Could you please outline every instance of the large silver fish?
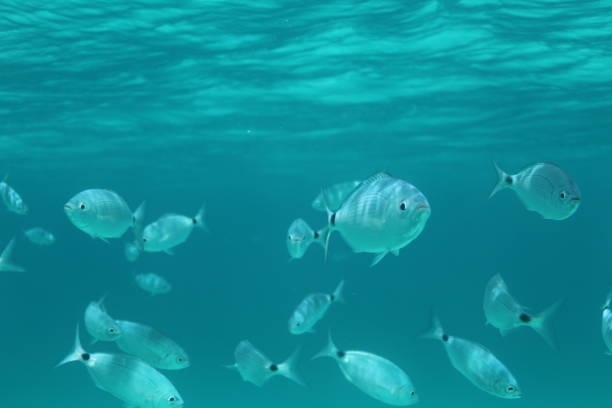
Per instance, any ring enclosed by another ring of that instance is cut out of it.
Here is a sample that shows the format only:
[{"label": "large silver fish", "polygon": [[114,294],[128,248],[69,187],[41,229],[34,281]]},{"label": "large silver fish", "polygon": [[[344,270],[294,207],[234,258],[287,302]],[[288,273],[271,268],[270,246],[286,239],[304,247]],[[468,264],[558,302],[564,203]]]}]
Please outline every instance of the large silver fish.
[{"label": "large silver fish", "polygon": [[374,354],[362,351],[344,351],[337,348],[334,344],[330,334],[327,346],[312,358],[331,357],[337,361],[339,367],[346,379],[366,394],[386,404],[397,406],[407,406],[415,404],[420,400],[409,376],[398,366],[389,360]]},{"label": "large silver fish", "polygon": [[330,211],[336,211],[348,197],[352,193],[355,188],[361,184],[361,181],[350,181],[336,184],[326,188],[316,197],[312,203],[313,209],[324,212],[326,211],[325,203],[326,201]]},{"label": "large silver fish", "polygon": [[25,237],[31,242],[38,245],[43,246],[47,246],[52,245],[55,241],[54,235],[50,232],[40,227],[34,227],[24,231]]},{"label": "large silver fish", "polygon": [[359,253],[363,252],[376,254],[371,266],[375,265],[389,252],[398,255],[400,250],[419,236],[431,214],[430,206],[425,196],[413,185],[403,180],[395,178],[385,173],[377,173],[364,181],[350,194],[337,211],[328,210],[330,232],[335,231],[339,232],[354,252]]},{"label": "large silver fish", "polygon": [[114,341],[122,335],[122,330],[112,317],[108,314],[104,305],[104,297],[98,301],[94,301],[90,302],[85,311],[84,315],[84,319],[86,330],[94,339],[94,343],[98,341]]},{"label": "large silver fish", "polygon": [[533,314],[529,313],[528,309],[517,302],[509,292],[506,284],[500,275],[496,274],[489,281],[485,289],[483,307],[486,318],[486,322],[499,329],[502,335],[506,335],[509,331],[519,327],[526,326],[530,327],[543,337],[543,338],[552,348],[558,348],[551,325],[551,319],[561,304],[561,301],[557,302],[540,314]]},{"label": "large silver fish", "polygon": [[0,182],[0,196],[7,209],[10,211],[20,215],[26,215],[29,211],[27,206],[20,195],[6,182],[7,178],[6,176],[3,181]]},{"label": "large silver fish", "polygon": [[612,292],[610,292],[602,309],[602,336],[605,344],[608,349],[605,354],[612,355]]},{"label": "large silver fish", "polygon": [[139,358],[121,354],[97,353],[88,353],[81,345],[77,326],[77,331],[74,349],[58,366],[75,361],[80,361],[85,365],[96,387],[111,394],[124,402],[126,407],[133,408],[178,408],[183,407],[184,401],[172,383],[162,374]]},{"label": "large silver fish", "polygon": [[536,163],[526,168],[514,175],[507,174],[494,163],[498,176],[498,182],[489,197],[495,195],[498,191],[508,188],[515,192],[528,210],[536,212],[546,219],[555,220],[564,220],[575,213],[581,202],[581,194],[579,188],[568,174],[555,164],[547,163]]},{"label": "large silver fish", "polygon": [[94,238],[105,240],[109,238],[120,238],[129,228],[133,228],[137,243],[141,242],[142,223],[144,218],[144,204],[143,202],[133,214],[124,199],[113,191],[101,189],[90,189],[80,192],[73,197],[63,206],[69,219],[76,227]]},{"label": "large silver fish", "polygon": [[6,246],[0,255],[0,271],[11,272],[25,272],[25,268],[22,267],[13,263],[11,259],[14,248],[15,242],[15,238],[12,238]]},{"label": "large silver fish", "polygon": [[205,207],[203,205],[194,217],[188,217],[183,215],[173,214],[167,214],[160,217],[159,219],[145,227],[142,236],[144,250],[148,252],[165,252],[169,254],[173,254],[173,248],[185,242],[189,238],[195,226],[207,231],[207,228],[204,222]]},{"label": "large silver fish", "polygon": [[152,295],[166,294],[172,289],[171,285],[166,279],[159,275],[152,273],[144,273],[135,275],[135,281],[138,287]]},{"label": "large silver fish", "polygon": [[305,385],[295,370],[295,366],[299,352],[296,350],[287,360],[280,364],[276,364],[257,349],[247,340],[243,340],[237,346],[234,353],[235,363],[226,367],[238,371],[244,381],[253,383],[257,386],[261,386],[271,378],[277,375],[281,375],[301,385]]},{"label": "large silver fish", "polygon": [[431,330],[422,335],[422,337],[441,341],[454,368],[458,371],[478,388],[495,396],[508,399],[522,398],[522,392],[515,378],[506,366],[486,348],[478,343],[446,334],[443,329],[438,319],[434,316]]},{"label": "large silver fish", "polygon": [[292,222],[288,230],[287,237],[287,248],[291,259],[301,259],[311,245],[316,242],[323,246],[327,232],[327,227],[319,231],[314,231],[303,219],[299,218]]},{"label": "large silver fish", "polygon": [[290,333],[297,335],[301,334],[314,332],[313,328],[319,320],[323,318],[332,304],[338,302],[343,302],[343,295],[344,281],[341,281],[336,288],[333,293],[329,294],[323,293],[313,293],[306,296],[297,307],[290,318],[288,324]]}]

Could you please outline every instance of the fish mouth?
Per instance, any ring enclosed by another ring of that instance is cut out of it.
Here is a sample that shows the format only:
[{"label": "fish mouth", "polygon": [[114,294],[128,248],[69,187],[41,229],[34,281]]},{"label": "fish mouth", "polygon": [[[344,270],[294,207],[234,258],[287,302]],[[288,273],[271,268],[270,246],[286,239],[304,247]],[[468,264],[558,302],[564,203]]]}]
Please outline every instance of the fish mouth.
[{"label": "fish mouth", "polygon": [[71,210],[72,208],[69,204],[65,204],[64,207],[65,210]]},{"label": "fish mouth", "polygon": [[579,197],[575,197],[571,198],[571,201],[576,201],[580,202],[581,200],[581,198]]}]

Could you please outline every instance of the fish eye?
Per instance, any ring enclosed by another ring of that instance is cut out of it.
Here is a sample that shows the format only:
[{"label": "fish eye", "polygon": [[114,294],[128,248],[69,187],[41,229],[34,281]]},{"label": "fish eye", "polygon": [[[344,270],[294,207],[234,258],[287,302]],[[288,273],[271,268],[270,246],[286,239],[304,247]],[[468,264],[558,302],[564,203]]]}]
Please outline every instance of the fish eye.
[{"label": "fish eye", "polygon": [[79,207],[81,210],[85,210],[86,208],[86,204],[83,202],[82,201],[79,205]]},{"label": "fish eye", "polygon": [[565,199],[567,197],[567,193],[564,191],[563,190],[560,194],[560,198],[563,199]]},{"label": "fish eye", "polygon": [[406,202],[404,201],[402,202],[401,202],[399,207],[401,211],[405,211],[407,208]]},{"label": "fish eye", "polygon": [[417,395],[416,394],[416,392],[415,391],[411,391],[410,395],[413,396]]},{"label": "fish eye", "polygon": [[168,401],[171,402],[175,402],[177,400],[175,396],[170,396],[169,398],[168,396]]},{"label": "fish eye", "polygon": [[182,357],[177,357],[177,362],[181,363],[185,361],[184,360]]},{"label": "fish eye", "polygon": [[506,391],[510,393],[514,392],[516,390],[514,386],[510,385],[508,387],[507,385]]},{"label": "fish eye", "polygon": [[108,333],[113,334],[114,334],[116,333],[116,329],[112,327],[111,327],[107,329]]}]

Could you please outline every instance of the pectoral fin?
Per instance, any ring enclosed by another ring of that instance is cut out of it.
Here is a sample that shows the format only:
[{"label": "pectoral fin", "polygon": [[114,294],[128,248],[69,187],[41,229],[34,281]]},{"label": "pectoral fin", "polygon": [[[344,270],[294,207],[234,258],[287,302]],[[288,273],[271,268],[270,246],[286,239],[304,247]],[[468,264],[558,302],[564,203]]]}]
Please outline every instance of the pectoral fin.
[{"label": "pectoral fin", "polygon": [[370,266],[371,267],[372,267],[378,264],[389,252],[390,251],[383,251],[385,252],[378,253],[374,258]]}]

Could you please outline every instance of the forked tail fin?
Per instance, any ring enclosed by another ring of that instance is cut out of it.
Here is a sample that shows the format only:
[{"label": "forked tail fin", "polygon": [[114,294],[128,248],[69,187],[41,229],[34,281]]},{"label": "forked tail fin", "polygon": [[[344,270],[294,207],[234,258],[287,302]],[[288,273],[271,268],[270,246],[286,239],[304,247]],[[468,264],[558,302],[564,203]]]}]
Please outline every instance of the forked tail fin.
[{"label": "forked tail fin", "polygon": [[306,385],[299,375],[296,370],[296,366],[297,362],[300,352],[300,348],[298,348],[282,363],[278,365],[278,373],[283,376],[295,382],[300,385],[304,386]]}]

